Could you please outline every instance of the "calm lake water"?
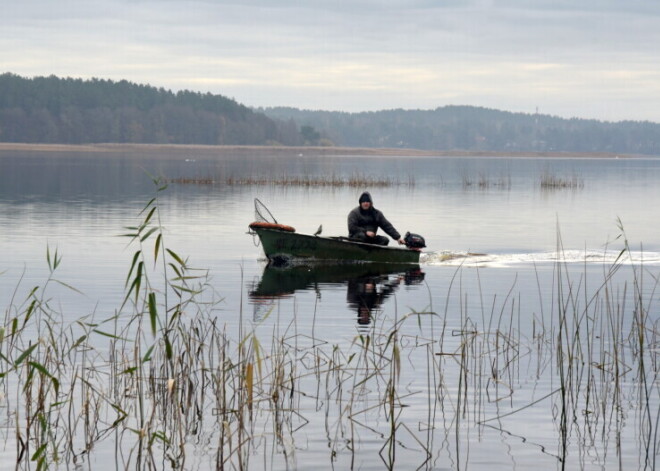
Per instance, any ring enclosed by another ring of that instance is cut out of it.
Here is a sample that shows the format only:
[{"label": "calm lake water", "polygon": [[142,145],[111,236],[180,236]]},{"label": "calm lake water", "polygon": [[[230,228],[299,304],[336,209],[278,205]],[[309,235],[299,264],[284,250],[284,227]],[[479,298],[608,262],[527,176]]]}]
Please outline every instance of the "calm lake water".
[{"label": "calm lake water", "polygon": [[[298,397],[296,414],[283,441],[276,439],[268,418],[258,418],[249,469],[307,469],[333,466],[337,469],[502,469],[654,469],[660,450],[659,416],[657,281],[660,275],[660,221],[655,210],[660,201],[660,159],[410,157],[270,155],[242,153],[224,156],[182,151],[164,155],[2,152],[0,156],[0,298],[8,314],[48,278],[47,252],[63,257],[54,277],[66,284],[49,285],[49,298],[69,324],[86,315],[98,320],[112,317],[126,296],[124,287],[135,248],[123,234],[143,219],[140,211],[157,192],[150,176],[193,179],[212,178],[215,184],[171,184],[157,195],[165,244],[195,267],[208,271],[216,317],[234,339],[252,328],[266,351],[271,351],[278,338],[294,337],[296,357],[303,366],[309,348],[328,356],[347,351],[340,363],[348,366],[357,343],[368,337],[389,352],[388,336],[396,326],[400,370],[395,371],[397,404],[390,413],[377,399],[390,390],[386,374],[345,403],[346,390],[355,391],[367,383],[345,378],[302,378],[301,385],[319,394]],[[273,269],[266,266],[261,248],[247,230],[254,216],[254,198],[260,199],[280,222],[294,226],[298,232],[313,233],[322,223],[324,235],[346,235],[346,217],[363,190],[370,190],[376,204],[400,232],[422,233],[428,244],[419,267],[378,271],[353,267]],[[314,178],[383,177],[394,183],[386,187],[316,187],[228,184],[227,179],[294,177]],[[203,443],[191,437],[186,469],[206,469],[214,462],[214,440]],[[12,432],[11,399],[6,401],[6,438],[0,462],[15,463],[17,453]],[[83,460],[92,469],[106,469],[103,457],[116,452],[111,438]],[[557,349],[580,362],[561,370]],[[571,186],[544,188],[540,183],[550,177]],[[207,435],[212,438],[220,426],[206,419]],[[614,362],[624,371],[614,381],[610,374]],[[634,337],[644,331],[644,341],[636,345]],[[640,310],[644,313],[642,329],[636,319]]]}]

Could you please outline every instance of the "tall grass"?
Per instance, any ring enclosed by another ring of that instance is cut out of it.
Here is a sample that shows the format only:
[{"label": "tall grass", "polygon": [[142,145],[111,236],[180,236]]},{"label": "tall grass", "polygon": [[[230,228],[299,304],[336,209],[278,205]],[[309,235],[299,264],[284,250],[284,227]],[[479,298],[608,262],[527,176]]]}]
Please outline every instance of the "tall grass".
[{"label": "tall grass", "polygon": [[[299,326],[298,312],[281,317],[277,305],[256,323],[241,322],[236,334],[217,311],[219,299],[205,270],[197,270],[168,245],[160,218],[159,195],[166,188],[160,183],[155,197],[145,205],[138,222],[124,232],[131,247],[123,302],[113,314],[90,314],[69,322],[50,295],[51,285],[70,287],[56,276],[64,257],[57,250],[47,249],[48,279],[22,296],[20,285],[8,304],[0,334],[0,381],[3,397],[5,456],[11,456],[17,469],[104,468],[116,461],[116,468],[157,469],[293,469],[304,463],[344,469],[446,468],[465,469],[479,466],[479,444],[485,440],[508,442],[511,455],[537,453],[539,464],[564,469],[626,466],[632,461],[643,469],[655,469],[658,453],[659,387],[659,340],[657,308],[653,304],[658,279],[640,266],[622,264],[631,251],[622,229],[623,246],[620,257],[596,282],[558,262],[554,269],[552,296],[547,315],[526,311],[516,290],[517,279],[506,294],[487,299],[483,292],[465,293],[462,268],[457,268],[447,289],[443,313],[434,311],[430,292],[427,308],[381,314],[366,331],[358,331],[347,343]],[[549,441],[516,429],[517,419],[532,411],[553,420],[556,436]],[[539,317],[529,332],[520,327],[523,316]],[[626,434],[636,437],[637,449],[632,452]],[[629,268],[622,285],[613,281]],[[529,395],[529,381],[540,391]],[[242,309],[229,315],[242,317]]]}]

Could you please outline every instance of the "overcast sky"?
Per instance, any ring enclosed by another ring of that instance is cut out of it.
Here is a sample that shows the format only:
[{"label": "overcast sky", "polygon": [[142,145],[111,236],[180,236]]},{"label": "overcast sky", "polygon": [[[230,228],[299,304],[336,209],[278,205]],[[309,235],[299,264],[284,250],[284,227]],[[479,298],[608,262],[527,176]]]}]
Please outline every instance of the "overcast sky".
[{"label": "overcast sky", "polygon": [[52,75],[88,78],[122,79],[177,90],[186,89],[228,96],[247,106],[291,106],[300,108],[351,111],[370,111],[395,108],[430,109],[446,105],[473,105],[504,110],[588,118],[616,121],[626,119],[660,121],[660,0],[196,0],[0,0],[0,72],[11,72],[24,76]]}]

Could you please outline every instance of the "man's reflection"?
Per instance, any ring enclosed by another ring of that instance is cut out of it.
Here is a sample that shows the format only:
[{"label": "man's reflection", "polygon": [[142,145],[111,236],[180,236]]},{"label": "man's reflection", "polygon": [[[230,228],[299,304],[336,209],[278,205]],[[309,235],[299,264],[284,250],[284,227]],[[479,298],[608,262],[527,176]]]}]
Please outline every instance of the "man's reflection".
[{"label": "man's reflection", "polygon": [[254,321],[260,321],[274,308],[274,300],[294,296],[296,292],[315,291],[319,294],[321,289],[332,289],[332,287],[347,286],[347,301],[351,310],[357,313],[358,327],[368,327],[374,314],[381,309],[384,302],[402,285],[407,286],[421,283],[425,275],[418,266],[386,264],[341,264],[335,265],[307,266],[303,265],[284,268],[266,266],[260,280],[252,283],[249,294],[254,310]]},{"label": "man's reflection", "polygon": [[357,322],[359,326],[368,326],[387,298],[391,296],[399,287],[402,282],[406,285],[411,285],[420,283],[424,278],[424,274],[420,269],[416,269],[401,273],[390,275],[372,275],[355,278],[348,280],[347,299],[349,306],[357,311]]}]

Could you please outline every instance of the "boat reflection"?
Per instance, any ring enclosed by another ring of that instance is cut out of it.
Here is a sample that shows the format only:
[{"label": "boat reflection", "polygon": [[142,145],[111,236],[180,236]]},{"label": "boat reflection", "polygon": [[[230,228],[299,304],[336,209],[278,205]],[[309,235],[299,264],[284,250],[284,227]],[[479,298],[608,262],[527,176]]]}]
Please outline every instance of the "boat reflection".
[{"label": "boat reflection", "polygon": [[420,284],[424,279],[425,274],[417,264],[388,264],[367,263],[363,264],[303,265],[296,265],[284,267],[266,266],[260,279],[248,293],[254,308],[254,320],[257,321],[269,311],[275,300],[293,296],[296,291],[315,291],[319,297],[323,287],[336,289],[344,285],[347,291],[346,300],[349,308],[356,313],[358,326],[368,326],[377,312],[379,312],[387,299],[392,296],[401,285],[410,286]]}]

